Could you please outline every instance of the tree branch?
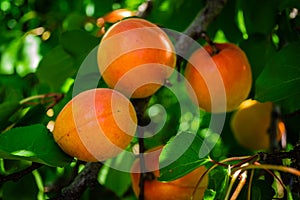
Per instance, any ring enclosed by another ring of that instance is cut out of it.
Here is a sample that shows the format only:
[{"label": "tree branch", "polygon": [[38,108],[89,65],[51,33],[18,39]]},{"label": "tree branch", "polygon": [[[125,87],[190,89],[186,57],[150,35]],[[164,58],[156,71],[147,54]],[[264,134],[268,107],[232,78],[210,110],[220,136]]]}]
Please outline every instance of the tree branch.
[{"label": "tree branch", "polygon": [[54,198],[51,199],[53,200],[76,200],[80,199],[80,197],[88,187],[92,187],[96,185],[97,183],[97,178],[99,171],[101,168],[103,164],[99,162],[94,162],[96,163],[87,163],[85,167],[82,172],[78,175],[70,185],[62,189],[62,191],[60,195]]},{"label": "tree branch", "polygon": [[5,176],[0,176],[0,184],[11,180],[16,181],[17,181],[26,175],[39,168],[39,167],[43,166],[42,164],[38,163],[32,163],[32,165],[18,172]]},{"label": "tree branch", "polygon": [[[192,22],[183,33],[184,33],[184,36],[178,38],[178,39],[175,46],[176,51],[178,55],[185,55],[191,45],[191,40],[186,40],[186,36],[192,37],[190,38],[196,39],[200,37],[201,33],[206,31],[208,26],[221,12],[227,1],[228,0],[207,0],[206,6],[200,11]],[[181,62],[181,59],[180,58],[178,64],[182,63]]]},{"label": "tree branch", "polygon": [[148,15],[151,10],[153,6],[153,4],[152,0],[145,0],[145,2],[141,4],[138,8],[138,10],[136,14],[139,17],[144,18]]}]

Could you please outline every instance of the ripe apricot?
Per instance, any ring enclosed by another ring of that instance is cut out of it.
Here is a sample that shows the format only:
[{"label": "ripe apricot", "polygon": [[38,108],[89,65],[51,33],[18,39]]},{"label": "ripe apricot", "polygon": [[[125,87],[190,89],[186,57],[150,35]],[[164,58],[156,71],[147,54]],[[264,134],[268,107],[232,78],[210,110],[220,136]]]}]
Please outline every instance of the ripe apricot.
[{"label": "ripe apricot", "polygon": [[68,102],[58,115],[56,119],[53,134],[55,140],[62,150],[68,154],[81,160],[89,162],[102,161],[116,156],[129,145],[136,130],[136,124],[137,120],[135,111],[133,106],[129,100],[125,96],[118,92],[111,89],[99,88],[85,91],[75,96],[72,100]]},{"label": "ripe apricot", "polygon": [[[259,150],[268,149],[270,144],[270,137],[268,133],[268,130],[271,124],[271,115],[273,103],[269,102],[261,103],[255,100],[249,99],[245,100],[233,114],[231,120],[231,128],[234,136],[239,144],[244,147],[251,150]],[[284,126],[281,121],[278,125],[278,136],[277,140],[279,141],[284,130]]]},{"label": "ripe apricot", "polygon": [[[214,54],[213,49],[211,45],[206,45],[202,48],[196,50],[190,58],[185,70],[185,77],[192,87],[187,89],[191,95],[191,88],[196,95],[197,100],[191,96],[192,100],[197,103],[199,107],[209,112],[227,112],[235,110],[239,106],[242,101],[246,99],[250,91],[252,83],[252,75],[250,65],[244,52],[239,47],[234,44],[228,43],[216,43],[215,47],[220,51]],[[207,81],[208,79],[210,84],[213,83],[216,74],[220,74],[225,90],[226,98],[222,98],[222,88],[217,85],[207,85]],[[212,110],[212,101],[211,97],[214,97],[214,110]],[[225,104],[227,106],[221,106]]]},{"label": "ripe apricot", "polygon": [[123,19],[123,18],[135,16],[136,15],[135,12],[122,8],[124,9],[120,9],[114,10],[110,12],[104,16],[103,17],[104,21],[110,23],[115,23]]},{"label": "ripe apricot", "polygon": [[129,18],[116,23],[110,27],[101,40],[98,50],[98,67],[103,78],[109,87],[120,91],[127,96],[131,96],[133,98],[142,98],[150,96],[156,92],[173,71],[176,61],[176,57],[173,44],[163,30],[158,27],[154,24],[146,20],[137,18]]},{"label": "ripe apricot", "polygon": [[[144,154],[145,166],[146,170],[154,170],[151,172],[153,177],[145,180],[144,185],[144,200],[186,200],[190,199],[192,195],[196,185],[202,175],[206,170],[204,166],[199,167],[186,175],[180,178],[173,181],[167,182],[162,182],[156,179],[159,177],[159,156],[163,147],[158,147],[161,149],[155,148],[150,150],[151,154]],[[196,191],[194,199],[203,199],[204,193],[208,185],[208,177],[205,175],[202,181]],[[132,187],[135,194],[138,198],[140,191],[139,183],[140,177],[140,173],[131,173]],[[140,172],[140,161],[138,158],[134,163],[132,167],[132,172]]]}]

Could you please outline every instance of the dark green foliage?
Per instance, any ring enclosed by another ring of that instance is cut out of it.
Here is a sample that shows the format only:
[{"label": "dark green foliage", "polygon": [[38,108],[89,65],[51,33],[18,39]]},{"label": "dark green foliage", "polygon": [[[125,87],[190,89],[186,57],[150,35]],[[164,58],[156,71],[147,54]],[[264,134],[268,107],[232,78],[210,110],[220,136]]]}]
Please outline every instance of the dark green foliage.
[{"label": "dark green foliage", "polygon": [[[18,180],[0,183],[0,199],[47,199],[59,195],[62,189],[68,186],[82,169],[85,163],[75,160],[64,153],[55,142],[51,133],[48,129],[66,103],[79,93],[88,89],[107,86],[101,77],[97,65],[97,46],[101,40],[100,29],[96,24],[96,20],[114,9],[123,8],[136,11],[145,0],[86,0],[82,1],[62,0],[32,0],[28,1],[18,0],[14,1],[2,0],[0,4],[0,159],[0,177],[12,175],[30,167],[33,162],[44,165],[32,173],[28,173]],[[286,124],[288,149],[292,149],[300,137],[300,100],[300,64],[299,60],[300,44],[300,29],[299,0],[228,0],[221,13],[208,27],[207,34],[213,41],[235,43],[243,49],[248,58],[252,68],[253,84],[249,98],[253,98],[262,102],[271,101],[278,105],[282,113],[281,117]],[[145,111],[146,118],[152,118],[152,129],[148,131],[144,143],[145,150],[161,145],[165,145],[160,158],[160,181],[170,181],[183,176],[203,164],[208,168],[213,165],[212,160],[220,161],[229,157],[250,155],[256,153],[239,146],[233,137],[230,126],[231,113],[227,113],[221,135],[210,126],[212,115],[201,110],[198,117],[191,113],[181,113],[180,103],[169,87],[163,87],[152,96]],[[203,0],[152,0],[152,8],[144,17],[150,21],[162,27],[181,32],[187,29],[197,14],[207,3]],[[100,170],[96,183],[91,183],[81,196],[81,200],[96,199],[113,199],[136,200],[131,187],[130,173],[110,168],[109,160]],[[229,167],[219,165],[209,173],[209,184],[205,194],[205,199],[224,199],[231,179]],[[279,191],[265,179],[264,170],[258,170],[251,184],[251,199],[272,199]],[[116,165],[130,167],[122,155],[112,160]],[[246,199],[249,185],[249,175],[247,181],[237,199]],[[128,149],[129,153],[138,143],[135,137]],[[288,194],[296,199],[300,198],[296,193]],[[203,38],[198,38],[197,42],[204,44]],[[173,77],[170,81],[171,86],[177,79]],[[63,95],[63,99],[55,99],[58,95]],[[106,30],[113,24],[105,24]],[[54,112],[52,116],[48,114],[49,110]],[[199,151],[205,155],[199,157]],[[197,131],[193,131],[198,123]]]}]

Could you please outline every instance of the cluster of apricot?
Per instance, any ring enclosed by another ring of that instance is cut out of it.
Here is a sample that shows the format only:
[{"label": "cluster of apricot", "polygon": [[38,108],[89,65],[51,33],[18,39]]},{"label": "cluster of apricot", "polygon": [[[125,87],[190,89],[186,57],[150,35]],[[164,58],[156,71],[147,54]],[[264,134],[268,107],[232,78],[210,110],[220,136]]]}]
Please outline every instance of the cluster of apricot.
[{"label": "cluster of apricot", "polygon": [[[103,88],[92,89],[79,94],[66,104],[57,117],[53,133],[54,138],[57,143],[66,153],[83,161],[92,162],[103,161],[116,156],[129,145],[136,131],[137,125],[137,118],[135,110],[129,98],[144,98],[153,95],[165,82],[172,75],[176,62],[176,55],[174,46],[164,31],[154,24],[146,20],[137,18],[130,18],[119,21],[111,26],[103,36],[98,49],[98,65],[102,78],[111,89]],[[214,44],[219,52],[214,52],[209,44],[195,51],[191,57],[185,71],[185,76],[190,85],[190,94],[195,93],[195,98],[191,95],[192,100],[201,108],[209,112],[227,112],[236,109],[242,101],[246,99],[250,90],[252,82],[251,71],[247,58],[241,49],[233,44]],[[145,199],[189,199],[199,178],[205,171],[205,167],[200,167],[189,174],[177,180],[168,183],[158,182],[159,170],[153,172],[154,180],[145,180]],[[145,167],[150,169],[154,165],[158,170],[158,161],[159,153],[148,159],[145,155]],[[138,182],[141,175],[137,173],[132,173],[133,189],[137,196],[139,192]],[[222,81],[222,87],[208,87],[207,83],[213,82],[214,74],[218,74]],[[197,189],[196,196],[201,199],[208,184],[208,180],[204,180],[203,184]],[[131,168],[135,171],[139,171],[138,159]],[[217,97],[222,89],[225,93],[225,100]],[[211,97],[217,98],[212,104]]]}]

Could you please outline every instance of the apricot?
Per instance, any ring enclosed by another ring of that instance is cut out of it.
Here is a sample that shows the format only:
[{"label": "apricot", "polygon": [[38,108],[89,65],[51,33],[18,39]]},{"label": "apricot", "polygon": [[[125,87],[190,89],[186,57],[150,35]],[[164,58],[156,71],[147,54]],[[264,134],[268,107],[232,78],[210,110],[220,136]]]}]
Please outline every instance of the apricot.
[{"label": "apricot", "polygon": [[[202,48],[196,50],[191,56],[185,70],[185,77],[192,87],[188,88],[189,94],[195,91],[196,99],[191,95],[192,100],[201,108],[209,112],[216,112],[216,113],[233,111],[248,97],[252,83],[252,78],[251,67],[245,54],[237,45],[229,43],[216,43],[215,46],[220,52],[214,53],[211,45],[206,45]],[[223,87],[214,83],[216,74],[220,74],[223,83]],[[226,98],[223,98],[222,88],[225,89]],[[215,107],[212,109],[212,96],[214,101],[213,102]],[[207,83],[211,84],[208,87]]]},{"label": "apricot", "polygon": [[[159,156],[163,147],[155,148],[148,151],[152,154],[144,154],[145,166],[146,170],[154,170],[151,172],[153,177],[145,180],[144,185],[144,200],[186,200],[191,199],[194,190],[197,183],[202,175],[207,169],[203,166],[199,167],[186,175],[173,181],[167,182],[162,182],[158,180],[159,174]],[[141,171],[140,168],[140,159],[136,159],[132,167],[132,172],[136,172],[135,173],[131,173],[132,187],[135,194],[138,198],[140,191],[139,183],[140,179],[140,173],[136,173]],[[204,175],[204,177],[196,191],[194,199],[203,199],[204,193],[208,185],[208,177]]]},{"label": "apricot", "polygon": [[[242,146],[250,150],[262,150],[270,148],[270,137],[268,133],[268,130],[271,124],[271,119],[272,113],[271,115],[273,105],[272,102],[268,102],[262,103],[251,99],[247,99],[249,100],[245,100],[233,114],[230,123],[233,134],[238,143]],[[279,141],[284,131],[284,126],[283,122],[278,122],[278,132],[277,136],[278,136],[277,140]]]},{"label": "apricot", "polygon": [[53,132],[54,139],[64,152],[83,161],[91,162],[102,161],[116,156],[121,152],[129,145],[136,130],[137,124],[136,114],[133,106],[129,100],[125,96],[118,92],[111,89],[101,88],[84,91],[79,94],[66,104],[64,108],[61,110],[56,119]]},{"label": "apricot", "polygon": [[114,10],[108,13],[104,16],[103,17],[104,21],[110,23],[115,23],[123,19],[123,18],[135,16],[136,15],[135,12],[122,8],[124,9],[120,9]]},{"label": "apricot", "polygon": [[152,95],[163,85],[165,81],[172,73],[176,62],[176,56],[173,44],[163,30],[154,24],[146,20],[137,18],[129,18],[116,23],[110,27],[101,40],[97,53],[98,65],[101,75],[109,87],[115,89],[132,98],[144,98]]}]

